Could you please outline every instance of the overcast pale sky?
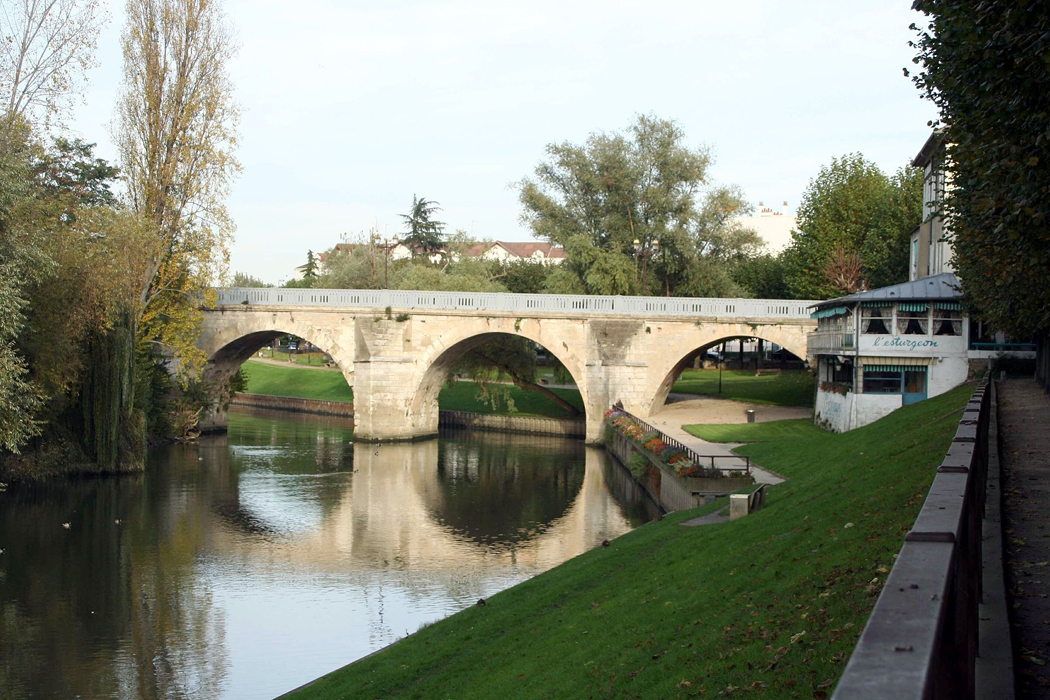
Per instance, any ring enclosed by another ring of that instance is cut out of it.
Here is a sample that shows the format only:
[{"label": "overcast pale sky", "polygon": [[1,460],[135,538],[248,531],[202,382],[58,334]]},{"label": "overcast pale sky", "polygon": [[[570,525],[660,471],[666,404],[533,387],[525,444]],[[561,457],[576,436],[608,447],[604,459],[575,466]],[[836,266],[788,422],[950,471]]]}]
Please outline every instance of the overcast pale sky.
[{"label": "overcast pale sky", "polygon": [[[714,181],[740,185],[753,204],[796,206],[807,183],[830,158],[858,150],[889,172],[907,163],[923,144],[936,111],[901,73],[912,59],[910,23],[921,19],[906,0],[797,1],[721,0],[578,1],[533,0],[514,4],[477,0],[342,2],[334,0],[226,0],[226,12],[240,41],[240,53],[230,69],[242,110],[238,156],[244,168],[228,204],[238,227],[231,267],[273,282],[286,279],[307,253],[331,248],[344,232],[354,235],[374,227],[387,236],[397,234],[414,193],[442,204],[441,219],[482,239],[529,240],[513,183],[531,174],[549,142],[582,142],[590,132],[622,130],[641,112],[677,120],[691,145],[707,144],[714,151]],[[98,142],[98,155],[116,160],[108,130],[121,70],[119,42],[123,1],[108,0],[111,19],[103,33],[86,103],[77,110],[73,126],[86,140]]]}]

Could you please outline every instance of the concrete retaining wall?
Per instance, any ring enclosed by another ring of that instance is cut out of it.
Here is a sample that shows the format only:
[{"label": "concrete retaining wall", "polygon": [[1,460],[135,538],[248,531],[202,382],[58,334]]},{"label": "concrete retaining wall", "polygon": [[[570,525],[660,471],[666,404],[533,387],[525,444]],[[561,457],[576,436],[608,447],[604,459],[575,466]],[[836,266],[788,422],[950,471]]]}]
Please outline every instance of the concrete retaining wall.
[{"label": "concrete retaining wall", "polygon": [[238,392],[233,395],[230,405],[279,410],[350,418],[354,418],[354,404],[348,402],[328,401],[243,393]]},{"label": "concrete retaining wall", "polygon": [[[576,438],[585,438],[586,428],[585,419],[561,419],[494,415],[455,411],[440,411],[440,423],[442,427],[464,428],[536,435],[549,435]],[[230,405],[350,418],[354,418],[354,404],[348,402],[328,401],[243,393],[235,393]]]},{"label": "concrete retaining wall", "polygon": [[586,424],[584,419],[562,419],[485,414],[467,412],[442,410],[439,414],[439,427],[462,428],[540,435],[553,435],[578,438],[584,438],[586,434]]},{"label": "concrete retaining wall", "polygon": [[694,494],[681,478],[674,474],[672,469],[662,464],[623,435],[614,430],[610,441],[606,443],[606,450],[630,470],[629,459],[634,454],[640,454],[649,461],[649,466],[644,476],[635,479],[660,506],[666,512],[690,509],[703,504],[706,499],[701,494]]}]

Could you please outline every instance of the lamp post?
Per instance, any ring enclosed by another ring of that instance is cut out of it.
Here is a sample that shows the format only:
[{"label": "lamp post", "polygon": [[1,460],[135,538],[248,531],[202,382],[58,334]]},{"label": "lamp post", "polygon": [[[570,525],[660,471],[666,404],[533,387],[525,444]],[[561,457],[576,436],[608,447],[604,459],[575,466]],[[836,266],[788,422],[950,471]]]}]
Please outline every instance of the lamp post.
[{"label": "lamp post", "polygon": [[652,242],[653,250],[647,250],[639,239],[635,238],[633,244],[635,249],[636,267],[636,274],[637,274],[639,258],[642,260],[641,277],[642,288],[646,289],[647,267],[646,257],[652,257],[659,248],[660,242],[658,238],[654,238]]},{"label": "lamp post", "polygon": [[385,237],[382,239],[384,252],[384,288],[389,289],[388,276],[388,260],[391,247],[396,246],[399,240],[396,235],[391,239],[386,239]]},{"label": "lamp post", "polygon": [[722,392],[722,370],[724,362],[725,354],[725,348],[726,344],[724,340],[721,345],[721,350],[720,352],[718,365],[719,371],[719,385],[718,392],[721,396]]}]

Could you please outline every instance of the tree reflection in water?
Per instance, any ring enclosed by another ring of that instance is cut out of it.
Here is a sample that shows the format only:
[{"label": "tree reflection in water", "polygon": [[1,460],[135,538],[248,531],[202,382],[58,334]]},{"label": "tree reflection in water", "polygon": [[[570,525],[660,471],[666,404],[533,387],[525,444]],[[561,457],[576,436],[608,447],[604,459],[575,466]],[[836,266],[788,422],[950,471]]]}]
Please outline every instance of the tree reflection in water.
[{"label": "tree reflection in water", "polygon": [[483,545],[497,549],[511,548],[542,533],[558,518],[563,516],[580,491],[585,475],[585,450],[582,442],[558,438],[529,437],[506,434],[493,434],[481,438],[472,432],[456,431],[443,435],[437,467],[438,497],[427,503],[436,520],[461,536]]},{"label": "tree reflection in water", "polygon": [[376,649],[427,622],[448,614],[631,529],[646,518],[621,507],[606,488],[604,453],[572,441],[492,434],[459,434],[411,444],[371,445],[353,443],[351,430],[338,420],[304,416],[231,412],[229,435],[152,451],[146,474],[11,488],[0,496],[0,644],[0,697],[7,699],[89,697],[272,697]]}]

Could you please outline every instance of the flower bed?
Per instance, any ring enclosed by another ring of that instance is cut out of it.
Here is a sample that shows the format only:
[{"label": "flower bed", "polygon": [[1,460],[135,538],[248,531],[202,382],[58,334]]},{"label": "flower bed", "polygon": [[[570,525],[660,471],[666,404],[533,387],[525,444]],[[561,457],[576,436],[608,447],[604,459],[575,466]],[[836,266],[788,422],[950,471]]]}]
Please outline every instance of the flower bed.
[{"label": "flower bed", "polygon": [[680,477],[691,479],[750,478],[746,471],[738,470],[723,470],[698,464],[687,452],[664,442],[660,433],[652,431],[648,432],[629,415],[621,411],[611,409],[605,413],[607,425],[613,430],[623,435],[664,464],[668,466]]}]

